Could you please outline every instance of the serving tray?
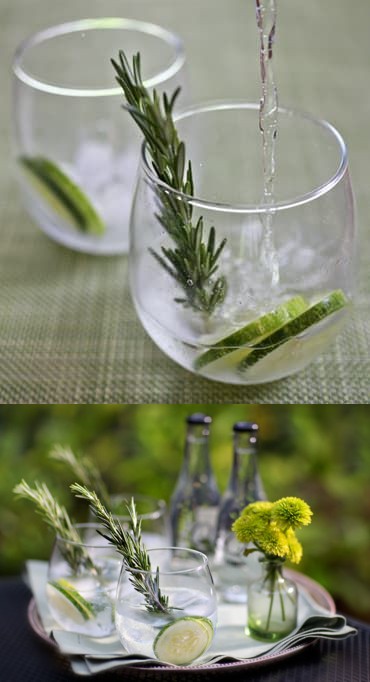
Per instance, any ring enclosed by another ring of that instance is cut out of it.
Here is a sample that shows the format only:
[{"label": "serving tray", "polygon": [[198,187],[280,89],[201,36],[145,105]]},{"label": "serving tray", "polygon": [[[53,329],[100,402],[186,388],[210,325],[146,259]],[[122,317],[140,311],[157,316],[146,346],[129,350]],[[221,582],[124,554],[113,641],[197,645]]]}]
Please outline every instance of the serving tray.
[{"label": "serving tray", "polygon": [[[242,661],[223,661],[202,665],[192,665],[181,667],[156,664],[145,665],[141,663],[133,665],[123,665],[118,659],[116,668],[109,668],[124,675],[129,672],[131,676],[147,676],[149,670],[153,676],[160,677],[177,675],[182,676],[196,671],[197,675],[215,673],[215,674],[235,670],[235,671],[264,666],[293,656],[312,645],[315,640],[311,640],[277,653],[266,654],[258,657],[246,659]],[[307,591],[309,595],[318,605],[334,615],[336,611],[335,603],[330,594],[320,584],[301,573],[287,569],[284,574],[292,579],[301,587]],[[34,632],[42,639],[53,647],[58,648],[57,644],[44,630],[34,598],[31,598],[28,609],[28,620]],[[224,655],[227,656],[227,650]]]}]

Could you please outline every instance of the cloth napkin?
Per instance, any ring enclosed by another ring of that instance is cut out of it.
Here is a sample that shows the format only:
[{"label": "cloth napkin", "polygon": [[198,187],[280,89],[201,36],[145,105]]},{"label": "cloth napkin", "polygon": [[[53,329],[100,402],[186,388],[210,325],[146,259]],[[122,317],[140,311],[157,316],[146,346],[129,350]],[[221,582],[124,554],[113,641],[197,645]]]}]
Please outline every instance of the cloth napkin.
[{"label": "cloth napkin", "polygon": [[[225,660],[243,661],[252,658],[277,654],[312,639],[322,638],[333,639],[342,639],[357,633],[356,629],[348,625],[344,616],[331,613],[316,603],[306,590],[299,586],[298,604],[298,623],[296,629],[283,639],[275,643],[259,642],[247,637],[244,632],[246,621],[246,605],[221,603],[218,608],[218,624],[212,645],[203,656],[196,660],[196,666],[213,664]],[[78,675],[87,676],[122,666],[167,665],[155,659],[126,653],[116,633],[104,638],[95,638],[62,630],[54,622],[49,611],[45,591],[47,575],[47,562],[27,561],[28,581],[34,596],[42,623],[46,633],[53,637],[61,652],[69,657],[72,669]]]}]

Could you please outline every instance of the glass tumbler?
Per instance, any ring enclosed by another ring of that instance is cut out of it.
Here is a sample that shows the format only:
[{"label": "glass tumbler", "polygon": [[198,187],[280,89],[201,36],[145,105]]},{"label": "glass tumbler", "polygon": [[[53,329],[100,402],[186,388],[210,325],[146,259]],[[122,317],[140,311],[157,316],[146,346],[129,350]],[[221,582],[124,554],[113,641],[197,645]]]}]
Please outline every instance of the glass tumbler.
[{"label": "glass tumbler", "polygon": [[175,191],[157,178],[144,144],[131,218],[130,281],[136,310],[145,329],[160,349],[180,365],[207,378],[234,384],[252,384],[272,381],[299,371],[332,345],[346,318],[353,298],[356,242],[354,202],[345,143],[335,127],[302,112],[280,108],[276,151],[275,191],[273,203],[263,204],[263,158],[258,104],[223,102],[189,108],[177,115],[178,134],[186,145],[186,158],[192,162],[194,190],[192,195]]},{"label": "glass tumbler", "polygon": [[118,579],[122,563],[121,557],[112,546],[107,544],[97,531],[99,527],[97,524],[76,524],[75,529],[79,538],[75,541],[67,541],[57,536],[55,540],[49,563],[46,590],[48,604],[52,615],[58,625],[63,629],[96,637],[104,637],[114,631],[114,603]]},{"label": "glass tumbler", "polygon": [[[212,641],[217,619],[217,598],[207,558],[204,554],[195,550],[172,547],[149,550],[150,570],[122,569],[117,590],[116,609],[116,628],[123,645],[128,653],[139,654],[177,665],[186,665],[205,653]],[[146,597],[141,589],[134,589],[138,586],[145,586]]]},{"label": "glass tumbler", "polygon": [[129,215],[140,150],[140,136],[129,114],[122,109],[123,92],[116,82],[111,57],[117,61],[119,50],[124,49],[129,60],[138,51],[142,57],[144,83],[149,88],[155,88],[160,92],[184,84],[184,52],[182,42],[178,36],[156,25],[124,18],[100,18],[75,21],[43,30],[24,41],[16,51],[13,66],[14,80],[14,147],[22,198],[28,212],[49,237],[72,249],[94,254],[114,254],[127,252]]}]

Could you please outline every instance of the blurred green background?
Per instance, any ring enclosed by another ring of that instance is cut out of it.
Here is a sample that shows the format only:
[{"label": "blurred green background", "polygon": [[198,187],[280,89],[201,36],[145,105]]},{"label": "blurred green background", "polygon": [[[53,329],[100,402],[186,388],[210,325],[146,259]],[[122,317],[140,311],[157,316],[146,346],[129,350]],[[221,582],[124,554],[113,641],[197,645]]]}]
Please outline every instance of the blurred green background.
[{"label": "blurred green background", "polygon": [[70,445],[75,451],[90,455],[100,468],[111,491],[141,492],[169,500],[182,461],[185,432],[184,418],[193,411],[204,411],[212,416],[211,449],[212,462],[221,490],[225,488],[230,470],[232,454],[231,433],[233,422],[242,419],[256,420],[260,426],[259,453],[260,469],[268,496],[272,500],[285,495],[300,495],[312,506],[314,513],[313,524],[302,531],[304,554],[300,569],[324,585],[334,597],[339,609],[370,622],[370,574],[369,570],[370,502],[370,408],[366,406],[342,405],[313,406],[231,405],[119,405],[2,406],[0,413],[0,575],[20,574],[25,558],[48,558],[53,538],[28,502],[15,500],[11,489],[23,477],[28,481],[45,480],[58,497],[79,520],[83,512],[80,502],[71,497],[67,486],[73,478],[62,464],[48,459],[48,452],[55,443]]}]

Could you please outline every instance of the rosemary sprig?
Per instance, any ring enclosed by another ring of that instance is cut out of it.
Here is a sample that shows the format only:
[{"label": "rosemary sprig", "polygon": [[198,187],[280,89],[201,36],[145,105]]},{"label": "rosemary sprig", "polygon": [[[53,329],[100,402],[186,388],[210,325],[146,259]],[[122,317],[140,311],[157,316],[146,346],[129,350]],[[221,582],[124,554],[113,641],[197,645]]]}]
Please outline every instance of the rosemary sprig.
[{"label": "rosemary sprig", "polygon": [[185,142],[179,140],[173,117],[173,110],[180,88],[176,89],[170,99],[164,92],[162,100],[154,89],[152,97],[143,84],[141,74],[140,53],[134,54],[131,68],[124,52],[119,51],[119,63],[112,59],[112,63],[117,75],[116,79],[122,88],[127,102],[126,108],[142,132],[151,158],[154,171],[158,178],[176,191],[170,193],[158,185],[155,190],[158,201],[158,210],[157,219],[174,242],[175,248],[161,248],[161,254],[150,248],[150,251],[157,261],[182,288],[183,296],[175,298],[176,302],[196,311],[210,315],[225,298],[226,290],[226,280],[224,276],[215,277],[218,266],[218,260],[226,242],[226,238],[216,245],[215,227],[209,229],[208,241],[204,239],[204,223],[202,215],[194,224],[192,220],[193,208],[191,203],[175,195],[177,191],[194,197],[194,188],[191,161],[186,162]]},{"label": "rosemary sprig", "polygon": [[96,491],[98,496],[103,502],[106,507],[110,508],[110,497],[107,488],[97,467],[88,456],[76,455],[71,448],[56,444],[49,454],[50,458],[68,465],[75,476],[81,483],[87,487]]},{"label": "rosemary sprig", "polygon": [[171,610],[168,603],[168,598],[162,594],[159,585],[159,569],[157,568],[155,575],[152,574],[150,559],[141,537],[141,522],[137,516],[135,504],[133,498],[127,506],[131,522],[131,531],[124,530],[121,525],[106,508],[99,499],[95,491],[91,491],[76,483],[71,485],[71,490],[79,497],[88,501],[93,512],[107,532],[98,531],[111,544],[115,546],[117,551],[122,555],[125,568],[130,574],[130,580],[135,590],[144,596],[146,607],[149,612],[167,613]]},{"label": "rosemary sprig", "polygon": [[[37,513],[41,515],[43,519],[54,531],[59,538],[68,542],[65,544],[61,543],[60,550],[64,558],[74,571],[78,571],[82,567],[99,572],[82,543],[81,538],[70,517],[65,507],[59,504],[55,499],[45,483],[35,482],[35,487],[33,488],[23,479],[20,483],[16,485],[13,491],[17,497],[27,499],[35,504]],[[69,542],[74,543],[79,544],[69,544]]]}]

